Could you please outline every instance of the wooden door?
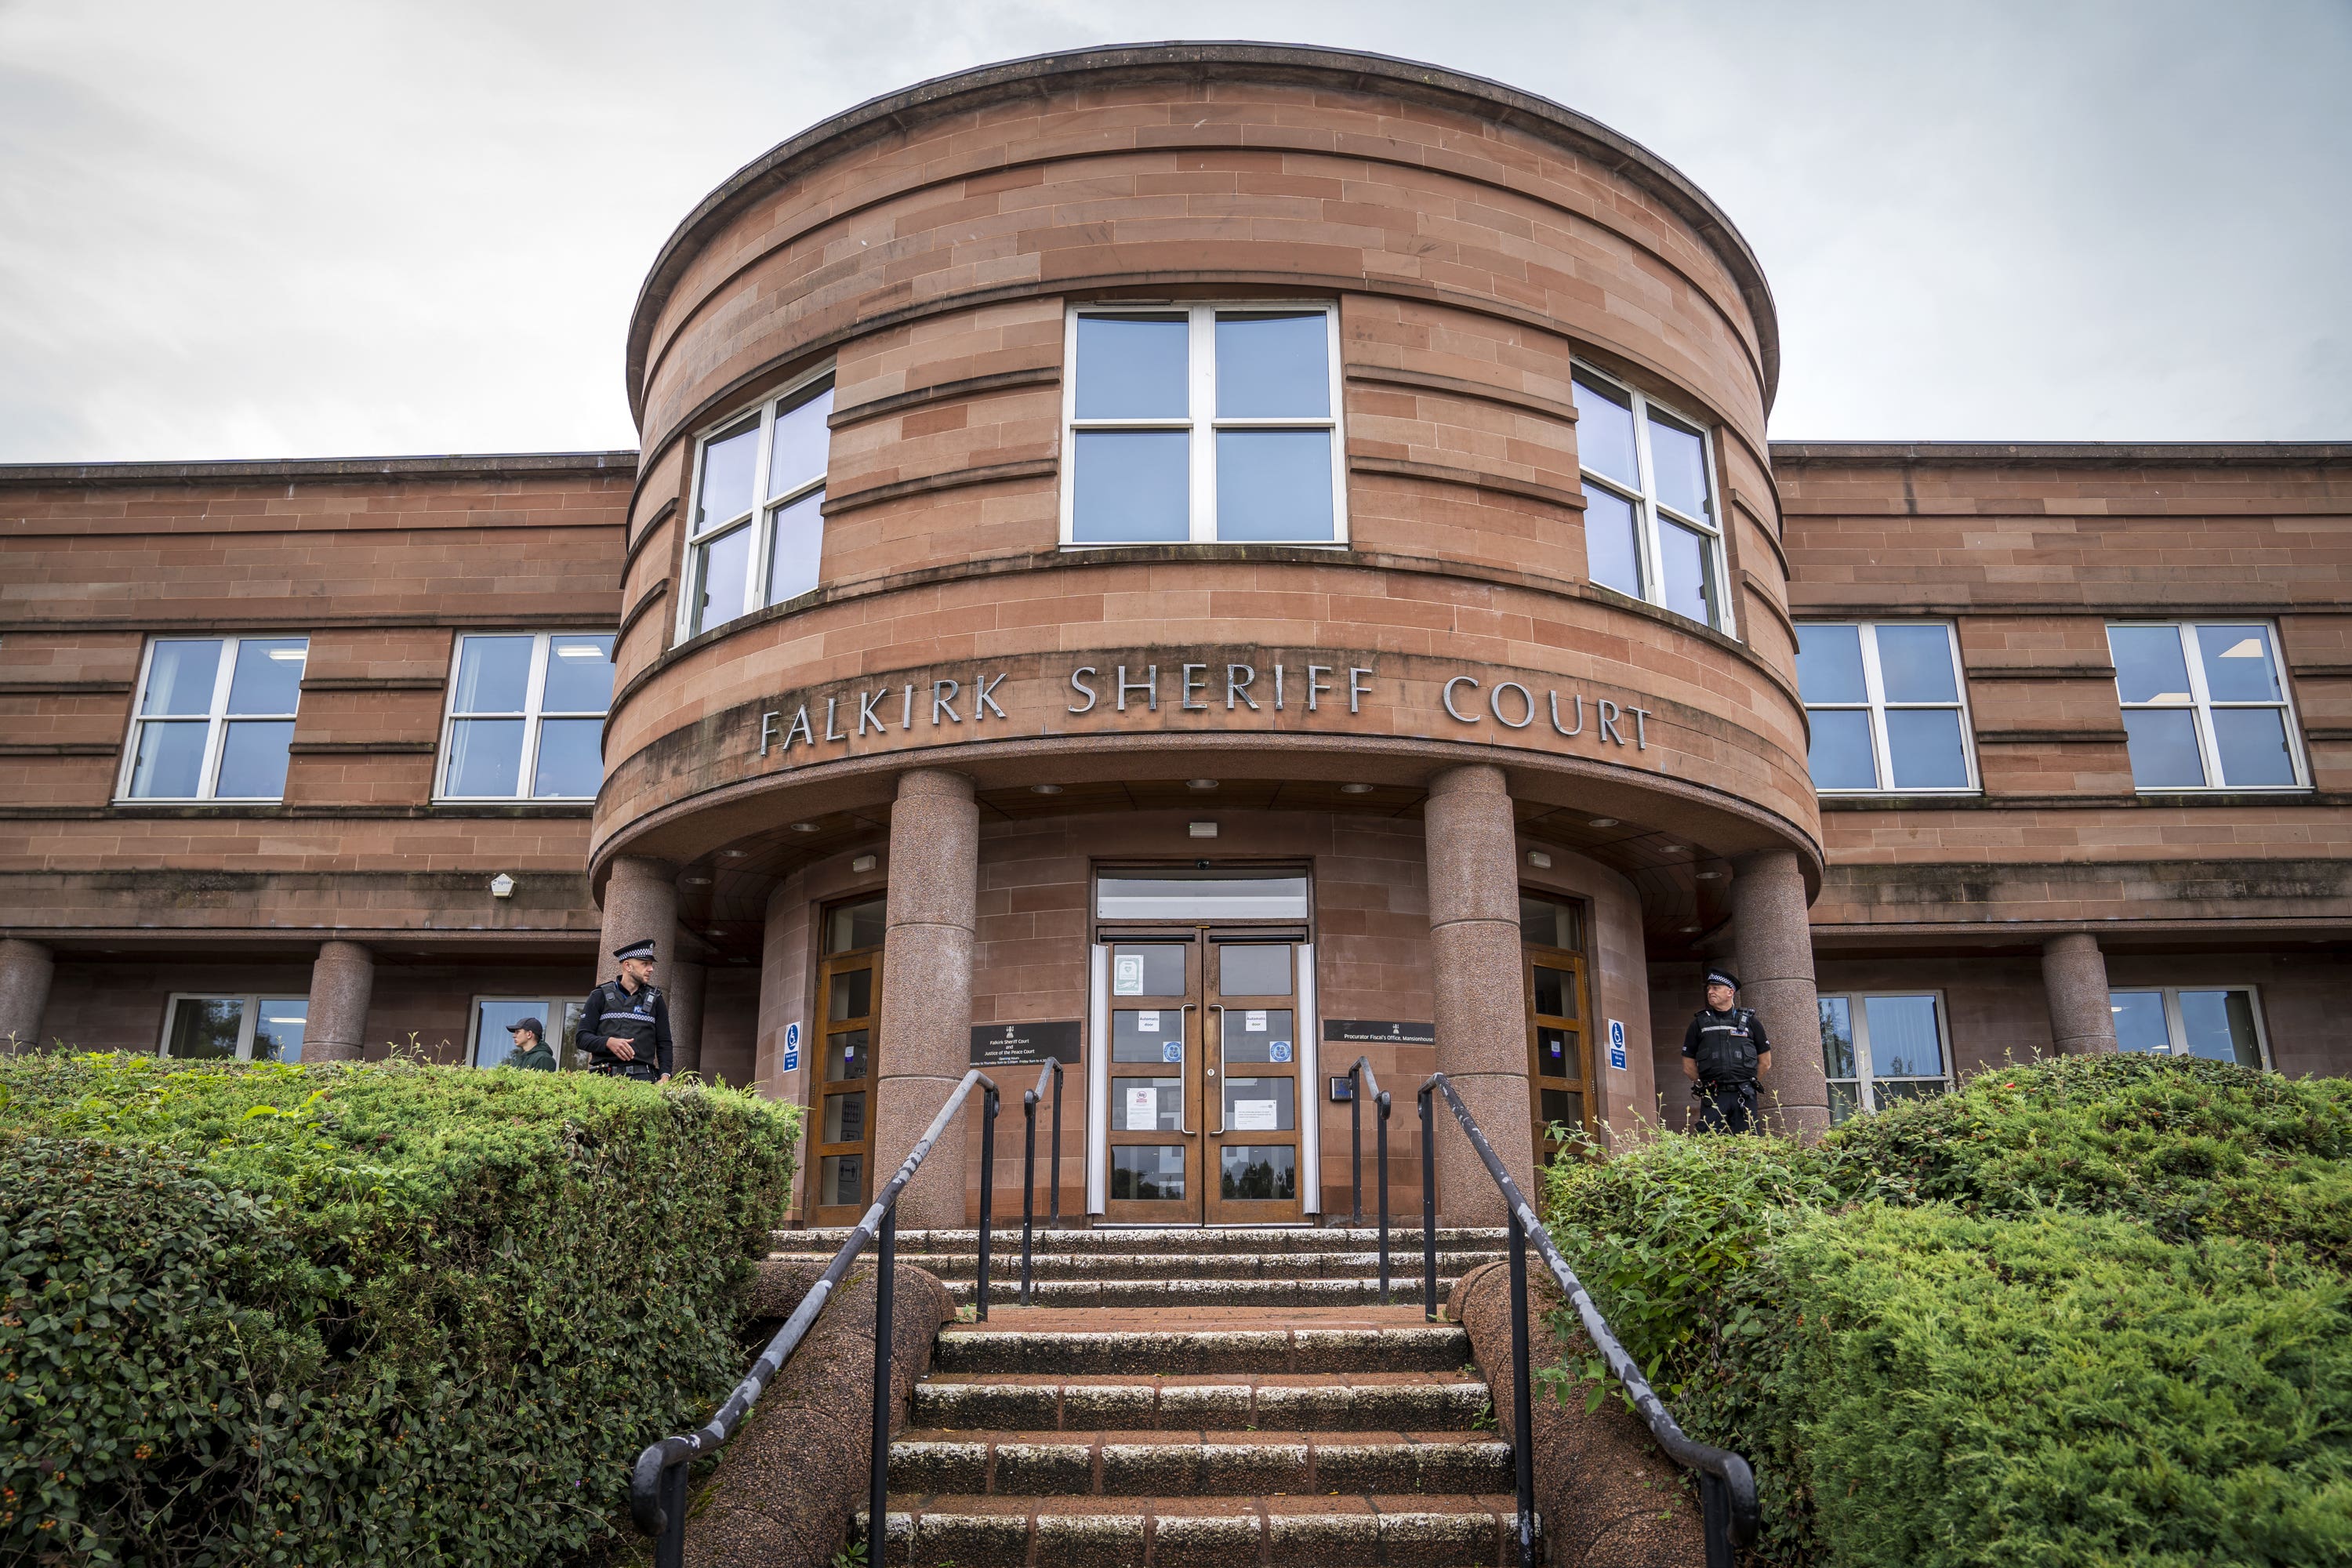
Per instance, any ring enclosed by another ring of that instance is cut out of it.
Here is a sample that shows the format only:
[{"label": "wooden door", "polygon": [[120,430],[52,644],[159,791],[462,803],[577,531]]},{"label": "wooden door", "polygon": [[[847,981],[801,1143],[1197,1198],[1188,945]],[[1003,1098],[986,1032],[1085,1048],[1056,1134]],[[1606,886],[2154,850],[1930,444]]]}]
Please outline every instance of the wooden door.
[{"label": "wooden door", "polygon": [[1311,1089],[1299,1078],[1298,942],[1203,931],[1204,985],[1209,1032],[1203,1068],[1210,1121],[1204,1131],[1205,1219],[1213,1224],[1287,1224],[1302,1219],[1303,1152],[1299,1127],[1301,1116],[1315,1113]]},{"label": "wooden door", "polygon": [[821,965],[816,1037],[813,1044],[810,1144],[814,1168],[807,1207],[811,1225],[855,1225],[873,1197],[872,1140],[875,1079],[872,1050],[881,991],[881,952],[877,948],[827,957]]},{"label": "wooden door", "polygon": [[1105,1218],[1117,1223],[1199,1224],[1202,1215],[1203,1176],[1202,1143],[1204,1073],[1201,994],[1202,943],[1172,939],[1124,941],[1111,944],[1110,1066],[1108,1193]]},{"label": "wooden door", "polygon": [[1552,1131],[1557,1126],[1573,1134],[1591,1131],[1595,1113],[1592,1100],[1591,1043],[1585,994],[1584,961],[1580,954],[1559,949],[1530,946],[1526,949],[1526,981],[1529,1009],[1528,1037],[1533,1132],[1538,1159],[1547,1163],[1560,1146]]}]

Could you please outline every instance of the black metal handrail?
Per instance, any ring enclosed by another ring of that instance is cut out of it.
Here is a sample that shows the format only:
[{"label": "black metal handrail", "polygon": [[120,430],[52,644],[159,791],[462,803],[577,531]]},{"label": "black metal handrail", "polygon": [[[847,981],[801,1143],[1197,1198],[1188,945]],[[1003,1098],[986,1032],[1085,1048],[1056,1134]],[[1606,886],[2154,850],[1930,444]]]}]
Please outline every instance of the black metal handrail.
[{"label": "black metal handrail", "polygon": [[1555,1246],[1444,1073],[1433,1074],[1418,1091],[1423,1156],[1423,1237],[1427,1314],[1435,1318],[1436,1254],[1433,1094],[1441,1092],[1506,1201],[1510,1218],[1509,1265],[1512,1302],[1513,1404],[1519,1566],[1533,1568],[1535,1557],[1530,1382],[1526,1253],[1531,1238],[1582,1322],[1585,1331],[1657,1443],[1671,1458],[1699,1476],[1707,1568],[1733,1568],[1736,1549],[1754,1543],[1760,1517],[1752,1468],[1742,1456],[1690,1440],[1663,1405]]},{"label": "black metal handrail", "polygon": [[1391,1291],[1388,1130],[1391,1106],[1391,1094],[1381,1089],[1367,1057],[1360,1056],[1349,1068],[1351,1131],[1351,1229],[1362,1227],[1361,1105],[1368,1092],[1376,1104],[1376,1155],[1378,1193],[1380,1302],[1389,1305]]},{"label": "black metal handrail", "polygon": [[[872,1447],[869,1469],[868,1562],[879,1565],[885,1531],[897,1209],[900,1195],[976,1084],[984,1090],[981,1169],[992,1173],[993,1129],[999,1108],[998,1086],[976,1068],[968,1071],[821,1276],[709,1423],[694,1433],[667,1436],[645,1447],[634,1465],[630,1492],[631,1515],[642,1532],[655,1540],[655,1568],[682,1568],[688,1479],[693,1461],[722,1447],[793,1354],[869,1241],[878,1241]],[[981,1184],[977,1316],[985,1321],[992,1226],[991,1181]]]},{"label": "black metal handrail", "polygon": [[1025,1131],[1023,1244],[1020,1302],[1024,1306],[1030,1304],[1033,1281],[1033,1252],[1036,1140],[1036,1110],[1050,1075],[1054,1089],[1049,1163],[1049,1227],[1058,1227],[1062,1109],[1063,1064],[1056,1058],[1042,1065],[1035,1086],[1024,1093]]}]

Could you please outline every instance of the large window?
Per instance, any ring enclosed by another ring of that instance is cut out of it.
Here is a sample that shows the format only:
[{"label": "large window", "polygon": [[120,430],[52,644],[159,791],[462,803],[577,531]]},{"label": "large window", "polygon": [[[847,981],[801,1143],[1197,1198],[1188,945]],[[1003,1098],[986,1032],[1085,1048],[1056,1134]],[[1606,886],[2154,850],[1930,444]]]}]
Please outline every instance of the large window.
[{"label": "large window", "polygon": [[440,796],[456,799],[593,799],[604,780],[600,737],[614,683],[613,635],[583,633],[465,635],[458,639],[444,742]]},{"label": "large window", "polygon": [[1727,595],[1720,509],[1713,492],[1710,441],[1704,426],[1664,409],[1631,387],[1581,365],[1573,375],[1580,461],[1585,481],[1588,574],[1591,581],[1729,633],[1734,629]]},{"label": "large window", "polygon": [[577,1026],[584,1009],[584,1000],[541,996],[484,996],[476,998],[467,1061],[478,1068],[504,1066],[513,1053],[515,1042],[509,1027],[523,1019],[536,1017],[545,1026],[547,1041],[562,1067],[573,1066]]},{"label": "large window", "polygon": [[150,644],[141,680],[132,737],[120,788],[126,798],[168,800],[281,800],[308,647],[304,637],[232,637],[210,638],[157,638]]},{"label": "large window", "polygon": [[1067,437],[1063,485],[1063,541],[1073,546],[1181,542],[1338,544],[1347,537],[1335,313],[1325,304],[1275,307],[1202,306],[1078,310],[1069,318],[1064,399]]},{"label": "large window", "polygon": [[684,575],[688,587],[681,598],[679,633],[682,638],[810,591],[817,585],[823,537],[823,507],[835,387],[829,371],[720,428],[700,441]]},{"label": "large window", "polygon": [[1937,623],[1809,623],[1799,626],[1798,677],[1811,731],[1809,763],[1814,786],[1822,793],[1874,791],[1970,791],[1976,786],[1956,641],[1950,626]]},{"label": "large window", "polygon": [[2108,634],[2136,786],[2142,790],[2301,788],[2305,783],[2271,627],[2262,623],[2111,624]]},{"label": "large window", "polygon": [[1859,1113],[1881,1110],[1899,1100],[1939,1096],[1949,1088],[1949,1055],[1940,996],[1932,994],[1822,995],[1819,998],[1822,1042],[1832,1124]]},{"label": "large window", "polygon": [[307,996],[286,996],[174,994],[169,999],[160,1054],[176,1059],[298,1062],[300,1058],[307,1017]]},{"label": "large window", "polygon": [[2266,1047],[2252,987],[2153,987],[2111,992],[2110,1002],[2119,1051],[2199,1057],[2255,1068],[2266,1066]]}]

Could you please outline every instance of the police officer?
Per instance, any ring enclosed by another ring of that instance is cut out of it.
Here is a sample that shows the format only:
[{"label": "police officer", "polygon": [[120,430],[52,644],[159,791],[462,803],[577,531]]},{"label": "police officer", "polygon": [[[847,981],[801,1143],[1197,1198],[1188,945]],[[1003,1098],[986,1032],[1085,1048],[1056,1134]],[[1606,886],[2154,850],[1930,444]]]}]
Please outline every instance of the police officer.
[{"label": "police officer", "polygon": [[509,1055],[499,1066],[528,1070],[555,1071],[557,1065],[554,1055],[545,1039],[543,1021],[536,1017],[527,1017],[509,1026],[513,1046]]},{"label": "police officer", "polygon": [[1739,1133],[1762,1131],[1758,1108],[1759,1073],[1769,1068],[1771,1046],[1760,1018],[1753,1010],[1737,1006],[1738,978],[1726,970],[1710,969],[1706,977],[1706,1007],[1697,1013],[1687,1026],[1682,1048],[1685,1076],[1693,1081],[1699,1104],[1701,1131]]},{"label": "police officer", "polygon": [[646,939],[614,950],[619,971],[618,978],[600,984],[589,995],[574,1037],[592,1071],[648,1082],[667,1081],[672,1069],[672,1037],[665,996],[652,983],[655,963],[655,942]]}]

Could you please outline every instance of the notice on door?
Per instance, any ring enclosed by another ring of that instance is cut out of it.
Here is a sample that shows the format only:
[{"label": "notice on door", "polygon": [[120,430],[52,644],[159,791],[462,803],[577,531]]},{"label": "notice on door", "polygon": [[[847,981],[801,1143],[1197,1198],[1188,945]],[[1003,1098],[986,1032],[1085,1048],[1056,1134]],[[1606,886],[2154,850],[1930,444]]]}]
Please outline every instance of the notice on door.
[{"label": "notice on door", "polygon": [[1115,995],[1143,995],[1144,973],[1144,957],[1140,954],[1125,954],[1115,957],[1113,992]]},{"label": "notice on door", "polygon": [[1130,1131],[1150,1131],[1158,1130],[1158,1092],[1156,1087],[1147,1085],[1127,1089],[1125,1093],[1123,1130]]},{"label": "notice on door", "polygon": [[1276,1101],[1270,1100],[1240,1100],[1232,1103],[1233,1113],[1228,1131],[1268,1131],[1276,1130]]}]

